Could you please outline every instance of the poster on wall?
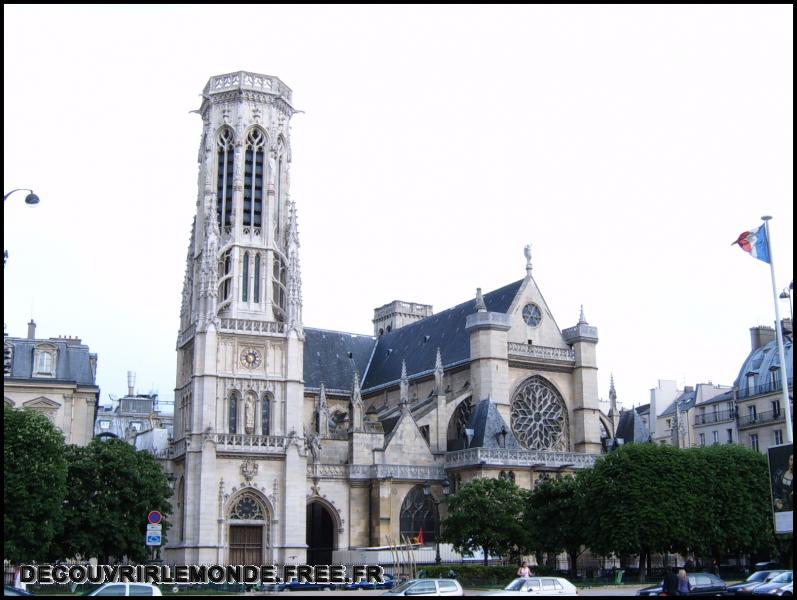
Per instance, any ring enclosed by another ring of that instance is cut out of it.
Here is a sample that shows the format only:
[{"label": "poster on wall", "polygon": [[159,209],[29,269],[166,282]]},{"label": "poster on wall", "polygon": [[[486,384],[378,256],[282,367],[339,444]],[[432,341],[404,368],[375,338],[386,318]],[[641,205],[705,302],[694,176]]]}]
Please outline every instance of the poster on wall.
[{"label": "poster on wall", "polygon": [[770,480],[775,531],[776,534],[793,534],[793,444],[787,444],[768,448],[768,455]]}]

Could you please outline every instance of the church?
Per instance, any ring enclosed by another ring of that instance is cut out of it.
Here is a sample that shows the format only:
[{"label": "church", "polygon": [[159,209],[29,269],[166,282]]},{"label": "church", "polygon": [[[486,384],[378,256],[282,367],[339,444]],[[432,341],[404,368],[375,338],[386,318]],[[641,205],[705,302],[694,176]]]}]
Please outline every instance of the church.
[{"label": "church", "polygon": [[197,207],[188,248],[177,344],[174,435],[164,464],[175,484],[165,561],[178,564],[330,564],[333,551],[388,545],[423,531],[424,543],[434,543],[446,511],[445,496],[473,477],[502,477],[530,490],[540,480],[591,466],[615,429],[616,406],[606,416],[599,407],[596,353],[598,333],[582,314],[574,325],[560,329],[532,275],[531,248],[525,247],[525,269],[518,259],[518,279],[490,292],[477,291],[459,305],[434,313],[431,306],[398,299],[375,309],[372,334],[359,334],[304,327],[296,204],[290,197],[292,91],[279,78],[249,72],[212,76],[203,90]]}]

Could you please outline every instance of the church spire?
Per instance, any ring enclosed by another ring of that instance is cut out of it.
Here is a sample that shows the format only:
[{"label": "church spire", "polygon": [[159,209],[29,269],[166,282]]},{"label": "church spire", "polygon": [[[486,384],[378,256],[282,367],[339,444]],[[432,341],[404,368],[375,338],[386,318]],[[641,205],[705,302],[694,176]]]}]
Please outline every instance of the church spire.
[{"label": "church spire", "polygon": [[614,382],[613,373],[610,376],[610,384],[609,395],[610,405],[609,416],[611,417],[617,414],[617,406],[616,402],[617,398],[617,395]]},{"label": "church spire", "polygon": [[298,251],[299,247],[297,214],[295,202],[290,202],[288,222],[288,263],[287,318],[289,327],[301,332],[302,328],[302,308],[301,285],[301,276]]},{"label": "church spire", "polygon": [[409,385],[406,368],[406,363],[403,359],[402,363],[402,367],[400,383],[400,404],[405,405],[409,402]]},{"label": "church spire", "polygon": [[439,395],[444,393],[443,384],[444,371],[441,357],[440,348],[438,347],[436,352],[435,371],[435,381],[436,393]]}]

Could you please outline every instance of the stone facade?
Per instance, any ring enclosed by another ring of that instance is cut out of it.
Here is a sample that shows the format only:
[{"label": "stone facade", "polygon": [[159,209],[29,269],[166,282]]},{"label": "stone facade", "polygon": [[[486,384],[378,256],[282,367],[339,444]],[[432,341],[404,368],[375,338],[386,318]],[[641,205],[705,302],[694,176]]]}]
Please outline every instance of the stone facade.
[{"label": "stone facade", "polygon": [[615,428],[599,408],[597,388],[597,330],[582,316],[573,327],[561,331],[532,276],[530,247],[526,248],[526,273],[520,280],[436,314],[430,305],[397,300],[375,309],[373,336],[303,327],[296,208],[290,197],[290,143],[291,91],[276,77],[240,72],[210,78],[199,111],[204,124],[199,156],[199,195],[187,258],[177,355],[174,439],[165,461],[176,482],[166,560],[183,564],[245,562],[329,563],[335,550],[390,544],[424,530],[424,540],[433,543],[446,508],[445,492],[475,477],[508,477],[527,489],[543,478],[590,466]]}]

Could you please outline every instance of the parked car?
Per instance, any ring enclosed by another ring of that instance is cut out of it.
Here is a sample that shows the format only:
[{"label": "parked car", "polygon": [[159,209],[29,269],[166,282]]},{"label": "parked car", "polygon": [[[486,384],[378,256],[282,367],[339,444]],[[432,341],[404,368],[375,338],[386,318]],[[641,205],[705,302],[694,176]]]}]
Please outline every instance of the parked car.
[{"label": "parked car", "polygon": [[767,582],[755,588],[752,593],[755,595],[776,595],[779,590],[785,586],[793,582],[793,571],[784,571]]},{"label": "parked car", "polygon": [[779,563],[772,561],[762,561],[764,562],[759,562],[754,565],[753,571],[774,570],[782,570]]},{"label": "parked car", "polygon": [[342,589],[349,590],[357,590],[361,589],[365,590],[386,589],[386,590],[391,589],[396,585],[395,579],[388,573],[383,573],[383,583],[376,583],[372,581],[367,581],[363,579],[356,582],[352,582],[344,585]]},{"label": "parked car", "polygon": [[117,596],[162,596],[161,590],[157,586],[147,583],[106,583],[86,595],[91,596],[104,596],[108,595]]},{"label": "parked car", "polygon": [[753,573],[743,582],[736,584],[727,587],[726,594],[729,595],[743,595],[752,593],[753,589],[769,581],[784,571],[782,570],[761,570]]},{"label": "parked car", "polygon": [[25,591],[21,589],[6,585],[4,585],[4,596],[26,596],[33,595],[32,593]]},{"label": "parked car", "polygon": [[[690,596],[711,595],[725,595],[727,587],[724,581],[717,576],[711,573],[689,573],[688,577],[691,587]],[[663,589],[663,581],[659,585],[646,587],[639,590],[636,595],[643,596],[657,596],[662,595]]]},{"label": "parked car", "polygon": [[793,582],[785,585],[778,590],[775,595],[782,596],[793,596]]},{"label": "parked car", "polygon": [[411,579],[382,594],[384,596],[464,596],[464,592],[459,582],[453,579]]},{"label": "parked car", "polygon": [[518,578],[509,583],[503,590],[487,592],[481,595],[496,596],[574,596],[578,595],[577,588],[566,579],[559,577],[529,577],[525,578]]},{"label": "parked car", "polygon": [[303,592],[308,591],[333,590],[339,588],[338,584],[327,583],[299,582],[297,578],[292,578],[290,582],[286,582],[276,585],[277,591],[301,591]]}]

